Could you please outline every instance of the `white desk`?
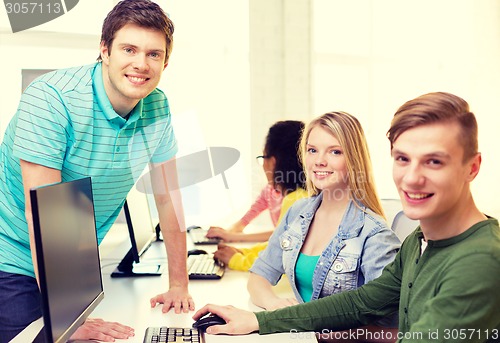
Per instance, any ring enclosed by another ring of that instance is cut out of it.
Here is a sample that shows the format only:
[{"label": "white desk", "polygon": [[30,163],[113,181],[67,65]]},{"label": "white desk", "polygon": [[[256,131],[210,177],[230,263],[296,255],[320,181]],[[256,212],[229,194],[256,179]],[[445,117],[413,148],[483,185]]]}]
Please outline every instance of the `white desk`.
[{"label": "white desk", "polygon": [[[101,318],[107,321],[114,321],[131,326],[135,329],[136,336],[127,340],[117,340],[117,342],[142,343],[146,328],[150,326],[161,326],[190,327],[193,322],[192,316],[194,312],[175,314],[172,310],[165,314],[161,313],[161,305],[152,309],[149,302],[150,298],[168,289],[168,276],[165,271],[163,275],[159,277],[111,278],[111,273],[130,247],[128,234],[124,225],[116,224],[100,246],[100,250],[102,265],[102,274],[105,297],[90,316],[94,318]],[[231,305],[252,311],[262,310],[251,303],[246,287],[248,273],[227,269],[221,280],[190,280],[189,290],[195,302],[197,309],[208,303],[223,305]],[[316,342],[313,333],[308,333],[299,337],[287,333],[264,335],[253,334],[242,336],[212,335],[205,334],[205,343],[230,342],[264,342],[276,343],[301,341],[299,343]],[[167,267],[166,252],[162,242],[155,242],[144,255],[141,263],[160,263]],[[21,343],[31,341],[38,333],[44,324],[42,318],[34,322],[10,342]],[[283,296],[294,296],[285,277],[275,288],[277,293]],[[213,245],[196,247],[211,252],[217,248]],[[188,236],[188,250],[193,248]]]},{"label": "white desk", "polygon": [[21,343],[32,342],[43,327],[44,326],[43,319],[41,316],[39,319],[33,322],[15,337],[8,343]]},{"label": "white desk", "polygon": [[[110,274],[116,266],[118,257],[122,257],[129,247],[128,238],[121,244],[115,244],[114,251],[110,251],[104,241],[101,246],[103,268],[102,269],[104,291],[105,295],[104,299],[93,312],[91,316],[109,321],[115,321],[134,327],[136,335],[134,338],[126,340],[117,340],[121,342],[142,342],[145,330],[149,326],[163,326],[190,327],[193,322],[192,316],[194,312],[175,314],[172,310],[165,314],[161,313],[161,305],[151,310],[149,302],[150,298],[168,289],[168,277],[165,273],[160,277],[111,278]],[[195,302],[197,309],[208,303],[223,305],[233,305],[237,307],[253,311],[261,310],[251,303],[246,287],[248,273],[227,269],[221,280],[190,280],[189,290]],[[207,343],[224,342],[284,342],[297,341],[296,337],[292,338],[288,332],[283,334],[263,335],[254,334],[243,336],[204,335]],[[160,262],[166,265],[166,255],[163,243],[155,242],[145,254],[141,263]],[[292,291],[284,277],[276,289],[278,293],[292,295]],[[310,333],[311,339],[302,338],[299,342],[317,342]],[[217,246],[197,246],[208,251],[213,251]],[[188,239],[188,249],[193,247]]]}]

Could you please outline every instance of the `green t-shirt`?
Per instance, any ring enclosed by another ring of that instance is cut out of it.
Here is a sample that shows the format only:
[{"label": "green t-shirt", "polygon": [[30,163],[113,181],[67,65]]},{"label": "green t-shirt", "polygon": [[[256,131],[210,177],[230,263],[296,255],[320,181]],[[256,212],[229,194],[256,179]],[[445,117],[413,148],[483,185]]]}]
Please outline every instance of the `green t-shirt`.
[{"label": "green t-shirt", "polygon": [[270,312],[256,312],[261,334],[294,330],[301,331],[343,330],[369,324],[396,311],[399,311],[399,325],[398,342],[414,341],[419,342],[498,342],[500,338],[500,293],[498,289],[500,285],[500,229],[497,219],[490,218],[476,224],[458,236],[438,241],[430,241],[422,255],[420,254],[422,234],[420,227],[407,237],[394,261],[385,268],[381,276],[357,289],[330,296],[306,303]]}]

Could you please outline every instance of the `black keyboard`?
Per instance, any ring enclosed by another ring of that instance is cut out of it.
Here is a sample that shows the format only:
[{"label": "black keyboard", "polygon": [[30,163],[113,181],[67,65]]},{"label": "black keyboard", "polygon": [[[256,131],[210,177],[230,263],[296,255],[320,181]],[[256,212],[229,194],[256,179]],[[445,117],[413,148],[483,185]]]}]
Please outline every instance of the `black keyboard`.
[{"label": "black keyboard", "polygon": [[144,339],[144,343],[176,342],[181,342],[185,343],[187,342],[200,343],[204,342],[203,336],[198,329],[192,328],[185,328],[163,327],[149,327],[146,331]]},{"label": "black keyboard", "polygon": [[187,263],[187,267],[189,279],[220,279],[223,275],[225,271],[225,267],[223,263],[215,260],[214,259],[212,254],[202,254],[198,255],[192,255],[188,256]]},{"label": "black keyboard", "polygon": [[187,231],[193,243],[194,244],[198,245],[211,244],[217,244],[221,241],[220,240],[219,238],[210,238],[206,237],[207,231],[209,231],[198,226],[191,226],[187,228]]}]

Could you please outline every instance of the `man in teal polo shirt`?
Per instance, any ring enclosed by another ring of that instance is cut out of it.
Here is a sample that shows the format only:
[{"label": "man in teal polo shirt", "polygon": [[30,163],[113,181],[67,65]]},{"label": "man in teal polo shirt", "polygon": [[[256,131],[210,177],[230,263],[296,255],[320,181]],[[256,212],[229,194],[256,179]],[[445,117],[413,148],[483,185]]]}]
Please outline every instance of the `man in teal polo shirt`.
[{"label": "man in teal polo shirt", "polygon": [[[195,320],[208,311],[217,314],[227,321],[227,325],[212,326],[206,332],[213,333],[243,334],[258,330],[262,334],[276,332],[290,332],[292,338],[300,339],[299,331],[317,331],[321,339],[337,341],[352,339],[367,341],[374,339],[393,342],[500,342],[500,291],[500,230],[498,221],[480,212],[474,202],[469,186],[478,174],[482,159],[478,149],[476,118],[463,99],[448,93],[429,93],[407,102],[396,113],[388,132],[393,160],[393,178],[399,193],[405,214],[410,218],[420,220],[420,225],[403,243],[394,261],[385,268],[380,277],[355,290],[337,294],[314,301],[273,311],[252,313],[229,307],[206,305],[194,315]],[[399,333],[387,332],[384,337],[374,337],[364,330],[355,328],[372,323],[376,320],[399,310]]]},{"label": "man in teal polo shirt", "polygon": [[[158,5],[148,0],[124,0],[116,5],[103,22],[99,61],[93,64],[49,73],[35,80],[23,93],[17,112],[8,126],[0,150],[0,264],[0,342],[7,342],[31,322],[41,316],[36,268],[33,264],[34,259],[31,208],[29,200],[29,189],[37,186],[76,179],[88,176],[92,177],[98,239],[100,243],[119,214],[128,193],[148,164],[152,166],[152,183],[162,189],[155,189],[155,197],[169,262],[169,290],[151,299],[151,307],[162,304],[164,313],[173,307],[177,313],[194,309],[194,303],[188,292],[188,279],[186,269],[186,241],[182,206],[177,188],[177,174],[175,168],[176,141],[171,124],[171,117],[167,97],[156,88],[167,65],[172,46],[173,24]],[[89,319],[75,334],[73,338],[107,340],[126,338],[134,335],[132,327]]]}]

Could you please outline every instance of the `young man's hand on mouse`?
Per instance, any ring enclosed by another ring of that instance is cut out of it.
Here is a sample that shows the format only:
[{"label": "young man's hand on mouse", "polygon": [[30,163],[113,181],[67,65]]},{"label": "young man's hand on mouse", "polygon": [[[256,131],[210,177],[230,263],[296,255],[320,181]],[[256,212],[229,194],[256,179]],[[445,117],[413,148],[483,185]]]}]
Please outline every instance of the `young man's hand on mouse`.
[{"label": "young man's hand on mouse", "polygon": [[239,335],[251,333],[255,331],[258,331],[259,327],[257,319],[253,312],[246,311],[230,306],[220,306],[211,304],[207,304],[196,312],[193,317],[194,320],[197,320],[209,312],[213,314],[217,315],[226,321],[226,325],[214,325],[207,328],[206,332],[210,334],[226,334]]}]

